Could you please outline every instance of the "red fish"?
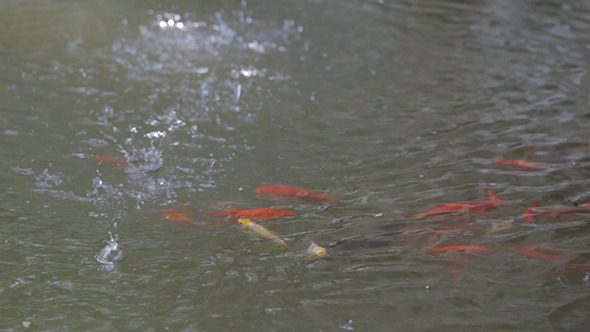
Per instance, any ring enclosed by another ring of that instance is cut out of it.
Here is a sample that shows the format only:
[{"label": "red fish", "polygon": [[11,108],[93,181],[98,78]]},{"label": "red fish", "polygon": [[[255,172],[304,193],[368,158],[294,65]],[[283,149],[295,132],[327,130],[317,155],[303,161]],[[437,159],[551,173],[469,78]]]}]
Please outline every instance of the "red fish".
[{"label": "red fish", "polygon": [[427,250],[431,252],[439,252],[460,251],[481,251],[492,252],[493,250],[489,248],[483,246],[471,245],[446,245],[448,246],[436,247],[427,247]]},{"label": "red fish", "polygon": [[263,219],[279,217],[290,216],[296,215],[292,212],[287,210],[279,210],[271,208],[256,208],[254,209],[239,209],[220,212],[213,214],[220,216],[232,216],[249,218],[258,219]]},{"label": "red fish", "polygon": [[103,154],[92,159],[95,161],[100,162],[117,163],[121,163],[126,164],[127,162],[127,160],[123,158],[114,156],[115,155],[110,154],[106,153],[108,154]]},{"label": "red fish", "polygon": [[180,210],[188,210],[188,208],[184,207],[176,207],[178,208],[167,209],[160,212],[160,213],[165,219],[169,220],[180,221],[184,221],[190,224],[194,224],[194,221],[190,219],[187,212],[183,212]]},{"label": "red fish", "polygon": [[540,204],[537,202],[533,204],[524,211],[522,216],[525,220],[527,222],[532,222],[536,215],[535,211],[534,213],[535,208]]},{"label": "red fish", "polygon": [[[548,260],[564,260],[574,264],[584,264],[584,262],[577,260],[573,259],[569,259],[558,255],[553,254],[550,252],[557,253],[561,253],[565,252],[565,250],[555,247],[542,244],[532,244],[534,245],[522,246],[518,247],[514,250],[526,256],[534,258],[538,258]],[[539,251],[545,251],[545,254]]]},{"label": "red fish", "polygon": [[299,188],[283,185],[268,185],[255,188],[253,192],[265,194],[270,194],[281,197],[293,197],[311,201],[339,201],[341,200],[323,193]]},{"label": "red fish", "polygon": [[546,168],[545,164],[536,163],[523,160],[509,159],[494,159],[493,162],[498,165],[507,166],[511,166],[527,170],[538,170]]},{"label": "red fish", "polygon": [[552,254],[539,252],[539,250],[547,251],[548,252],[552,252],[563,253],[564,251],[563,249],[541,244],[533,244],[535,245],[521,246],[514,250],[526,256],[535,258],[539,258],[549,260],[568,260],[562,257]]},{"label": "red fish", "polygon": [[531,222],[535,219],[539,217],[559,217],[563,215],[578,213],[590,213],[590,203],[581,204],[581,205],[572,207],[568,206],[554,206],[538,207],[539,203],[534,203],[524,211],[522,216],[526,222]]},{"label": "red fish", "polygon": [[412,218],[422,218],[434,215],[452,213],[463,213],[472,214],[489,212],[497,208],[501,205],[507,207],[506,201],[486,188],[486,190],[491,198],[487,199],[443,204],[437,205],[430,209],[410,216]]}]

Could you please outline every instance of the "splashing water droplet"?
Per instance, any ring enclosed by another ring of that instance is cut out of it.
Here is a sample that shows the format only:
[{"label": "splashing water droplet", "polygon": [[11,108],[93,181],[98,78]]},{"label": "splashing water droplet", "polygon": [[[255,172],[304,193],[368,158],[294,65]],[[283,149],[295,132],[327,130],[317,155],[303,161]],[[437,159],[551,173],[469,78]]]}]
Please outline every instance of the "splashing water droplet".
[{"label": "splashing water droplet", "polygon": [[99,263],[107,265],[123,261],[127,255],[125,250],[119,246],[117,242],[113,239],[108,241],[106,246],[102,248],[98,254],[96,255],[96,259]]}]

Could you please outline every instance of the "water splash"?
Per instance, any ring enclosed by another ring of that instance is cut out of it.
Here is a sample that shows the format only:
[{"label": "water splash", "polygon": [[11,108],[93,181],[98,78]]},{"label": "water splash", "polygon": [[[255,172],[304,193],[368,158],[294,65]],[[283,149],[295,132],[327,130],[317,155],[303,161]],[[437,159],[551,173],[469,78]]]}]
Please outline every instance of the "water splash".
[{"label": "water splash", "polygon": [[127,251],[120,246],[117,242],[118,238],[113,236],[111,232],[109,231],[110,238],[107,242],[106,246],[103,247],[95,257],[100,264],[109,266],[122,261],[127,257]]}]

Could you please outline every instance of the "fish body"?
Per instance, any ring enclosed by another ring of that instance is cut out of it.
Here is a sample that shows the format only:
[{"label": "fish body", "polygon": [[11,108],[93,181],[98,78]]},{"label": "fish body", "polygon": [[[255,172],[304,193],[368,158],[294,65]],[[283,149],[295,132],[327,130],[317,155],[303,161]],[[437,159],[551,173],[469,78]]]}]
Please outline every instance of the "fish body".
[{"label": "fish body", "polygon": [[535,203],[523,211],[522,216],[526,222],[531,222],[535,219],[539,217],[558,217],[571,214],[578,213],[590,213],[590,204],[587,203],[572,207],[568,206],[553,206],[539,207],[539,203]]},{"label": "fish body", "polygon": [[413,215],[410,217],[418,219],[434,215],[442,214],[455,213],[463,213],[476,212],[486,210],[492,210],[496,207],[493,207],[494,202],[487,200],[476,200],[478,201],[457,202],[453,203],[439,204],[425,211]]},{"label": "fish body", "polygon": [[274,233],[264,227],[249,219],[243,218],[238,218],[238,222],[253,232],[261,236],[272,240],[277,243],[284,248],[289,248],[289,246],[280,238]]},{"label": "fish body", "polygon": [[483,246],[471,245],[446,245],[448,246],[436,247],[427,247],[428,251],[433,252],[439,252],[460,251],[481,251],[492,252],[493,250],[489,248]]},{"label": "fish body", "polygon": [[178,212],[172,209],[167,209],[162,211],[161,210],[161,214],[165,219],[170,220],[180,221],[184,221],[192,223],[192,221],[185,212]]},{"label": "fish body", "polygon": [[564,250],[556,247],[540,244],[533,244],[535,245],[521,246],[514,250],[526,256],[534,258],[538,258],[548,260],[569,260],[566,258],[553,254],[539,252],[542,251],[557,253],[563,253]]},{"label": "fish body", "polygon": [[498,203],[504,207],[508,207],[508,203],[502,198],[496,194],[491,191],[490,189],[486,188],[485,190],[488,194],[490,199],[494,200]]},{"label": "fish body", "polygon": [[486,190],[490,198],[488,199],[458,202],[435,205],[433,208],[427,210],[410,216],[412,218],[418,219],[434,215],[453,213],[458,213],[474,214],[485,213],[493,210],[497,208],[501,205],[505,207],[507,206],[506,201],[486,188]]},{"label": "fish body", "polygon": [[538,170],[546,168],[545,164],[536,163],[523,160],[513,159],[494,159],[493,162],[498,165],[506,166],[510,166],[520,168],[526,170]]},{"label": "fish body", "polygon": [[313,255],[315,255],[321,257],[325,256],[327,253],[326,249],[325,248],[318,245],[314,242],[312,240],[311,244],[307,250],[308,254]]},{"label": "fish body", "polygon": [[525,210],[522,215],[526,222],[532,222],[536,216],[535,208],[540,204],[537,202],[533,204],[526,209]]},{"label": "fish body", "polygon": [[183,206],[178,206],[180,207],[176,207],[169,209],[162,210],[160,213],[166,220],[180,221],[184,221],[188,224],[192,224],[196,226],[199,226],[189,217],[190,209],[190,208]]},{"label": "fish body", "polygon": [[268,185],[255,188],[253,192],[264,194],[271,194],[275,196],[282,197],[293,197],[311,201],[333,201],[331,202],[339,201],[339,199],[333,197],[323,193],[284,185]]},{"label": "fish body", "polygon": [[533,258],[548,260],[558,260],[565,261],[570,264],[574,264],[573,269],[583,274],[587,275],[586,267],[584,262],[576,259],[569,259],[565,257],[557,255],[566,251],[557,247],[541,244],[532,244],[534,245],[522,246],[518,247],[514,250],[528,257]]},{"label": "fish body", "polygon": [[213,215],[224,216],[233,216],[249,218],[264,219],[279,217],[290,216],[296,215],[292,212],[287,210],[279,210],[271,208],[256,208],[254,209],[241,209],[231,210],[215,213]]}]

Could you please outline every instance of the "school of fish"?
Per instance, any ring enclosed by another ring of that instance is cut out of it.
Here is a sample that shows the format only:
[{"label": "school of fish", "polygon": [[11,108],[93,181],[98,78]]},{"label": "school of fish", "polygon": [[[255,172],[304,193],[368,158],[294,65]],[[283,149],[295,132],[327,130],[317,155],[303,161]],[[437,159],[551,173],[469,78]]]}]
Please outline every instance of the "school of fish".
[{"label": "school of fish", "polygon": [[[430,233],[425,240],[418,241],[423,247],[425,253],[433,255],[459,252],[472,254],[493,252],[494,250],[485,246],[469,244],[456,244],[458,235],[476,232],[475,226],[447,227],[433,231],[430,227],[430,222],[445,224],[445,220],[469,220],[471,216],[488,213],[501,207],[506,209],[509,203],[486,187],[487,198],[483,199],[435,204],[426,210],[403,216],[399,219],[405,221],[406,227],[399,232],[399,237],[421,237],[425,234]],[[233,209],[208,213],[210,217],[234,221],[253,233],[276,243],[283,249],[291,248],[280,236],[260,224],[263,220],[294,216],[295,212],[265,207],[243,209]],[[253,188],[255,193],[272,195],[278,197],[314,203],[336,203],[342,200],[321,192],[285,185],[273,184]],[[590,213],[590,203],[565,205],[542,206],[537,201],[524,210],[520,217],[527,223],[547,219],[564,217],[570,215]],[[568,258],[566,250],[550,245],[537,243],[515,247],[514,251],[532,259],[559,261],[575,264],[587,274],[586,263],[579,260]],[[164,219],[181,222],[199,227],[216,222],[214,220],[198,223],[194,221],[190,207],[180,206],[162,210],[160,213]],[[546,169],[548,165],[524,160],[497,158],[491,160],[493,164],[503,167],[511,167],[527,171],[537,171]],[[513,221],[492,221],[485,235],[504,231],[512,227]],[[127,159],[110,154],[103,154],[92,159],[100,163],[127,164]],[[306,252],[309,256],[326,257],[328,250],[312,241]],[[530,149],[526,152],[537,155],[554,155],[558,153]],[[590,152],[590,139],[587,146]]]}]

